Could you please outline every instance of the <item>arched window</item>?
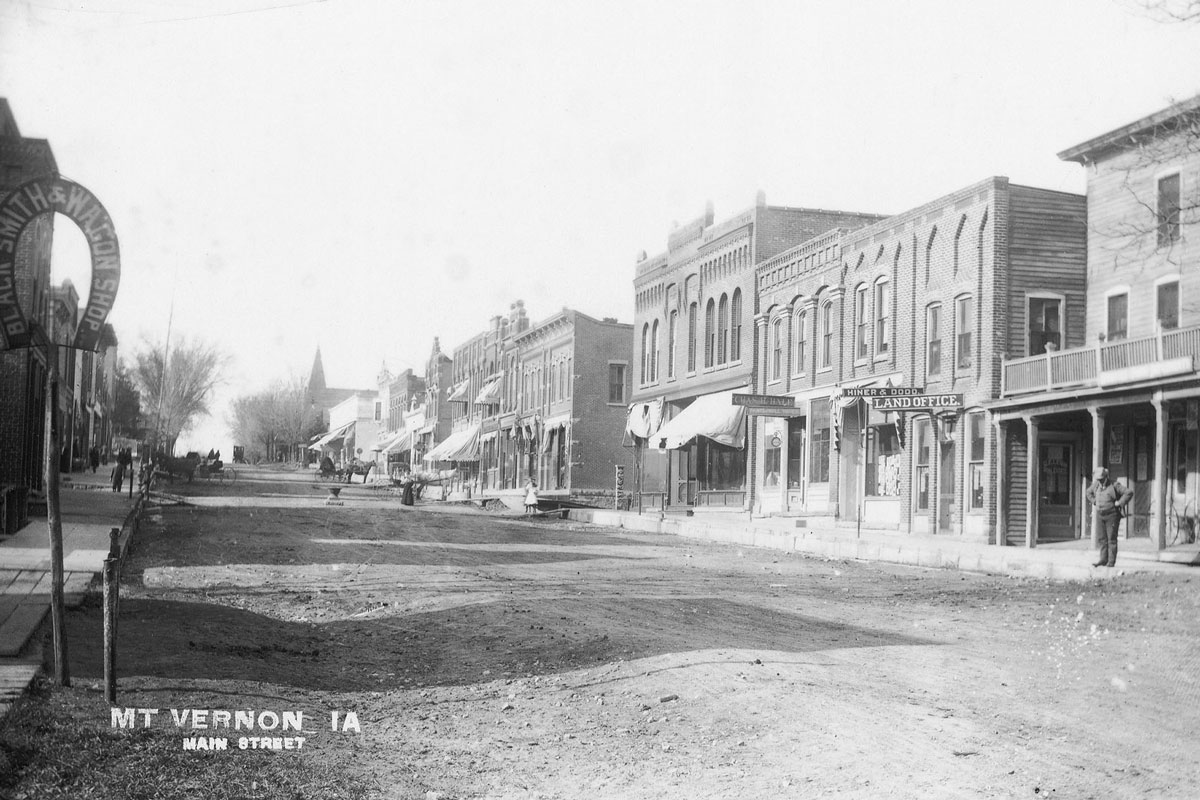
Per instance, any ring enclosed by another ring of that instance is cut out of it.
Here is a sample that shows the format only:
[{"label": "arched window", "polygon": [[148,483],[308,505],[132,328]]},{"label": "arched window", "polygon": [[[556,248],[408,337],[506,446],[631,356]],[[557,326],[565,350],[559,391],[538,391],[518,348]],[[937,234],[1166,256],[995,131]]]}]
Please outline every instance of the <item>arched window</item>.
[{"label": "arched window", "polygon": [[688,335],[687,372],[694,372],[696,368],[698,315],[698,304],[694,302],[689,305],[688,320]]},{"label": "arched window", "polygon": [[868,306],[868,288],[867,284],[860,284],[855,291],[855,343],[854,356],[856,360],[866,359],[869,353],[870,341],[870,318]]},{"label": "arched window", "polygon": [[649,330],[650,332],[649,322],[643,325],[640,359],[640,370],[639,379],[640,383],[644,384],[648,381]]},{"label": "arched window", "polygon": [[782,376],[783,353],[783,329],[782,320],[777,318],[772,324],[771,343],[771,380],[777,380]]},{"label": "arched window", "polygon": [[875,316],[875,354],[879,356],[886,355],[890,350],[891,322],[890,319],[891,299],[890,284],[888,278],[882,277],[876,280],[874,288]]},{"label": "arched window", "polygon": [[733,294],[731,304],[730,331],[730,351],[729,356],[731,361],[739,361],[741,357],[742,307],[742,295],[740,289],[736,289]]},{"label": "arched window", "polygon": [[651,336],[650,367],[650,380],[655,383],[658,379],[659,337],[659,323],[656,319],[653,324]]},{"label": "arched window", "polygon": [[794,373],[804,373],[806,366],[806,352],[808,320],[806,311],[802,309],[796,313],[794,321],[795,331],[795,344],[793,352]]},{"label": "arched window", "polygon": [[714,362],[716,338],[715,315],[715,303],[711,298],[706,305],[705,330],[705,367],[712,367]]},{"label": "arched window", "polygon": [[820,352],[820,368],[832,367],[833,320],[832,301],[828,301],[822,305],[820,313],[820,329],[821,333]]},{"label": "arched window", "polygon": [[962,235],[967,219],[965,213],[960,219],[955,234],[953,252],[953,274],[957,277],[960,267],[960,256]]},{"label": "arched window", "polygon": [[925,266],[924,275],[925,283],[928,284],[931,277],[931,266],[932,252],[937,234],[937,228],[935,225],[930,232],[926,248]]},{"label": "arched window", "polygon": [[676,366],[675,361],[676,357],[678,310],[671,310],[669,318],[667,340],[667,378],[674,378],[676,374]]},{"label": "arched window", "polygon": [[722,293],[718,308],[717,364],[724,364],[728,359],[729,310],[728,296]]}]

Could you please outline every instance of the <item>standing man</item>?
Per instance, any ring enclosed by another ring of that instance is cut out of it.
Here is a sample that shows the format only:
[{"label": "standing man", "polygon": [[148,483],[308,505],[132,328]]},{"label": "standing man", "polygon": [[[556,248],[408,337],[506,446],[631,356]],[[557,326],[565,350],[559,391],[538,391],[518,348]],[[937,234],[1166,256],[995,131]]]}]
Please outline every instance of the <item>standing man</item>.
[{"label": "standing man", "polygon": [[1103,467],[1096,467],[1093,476],[1093,481],[1087,491],[1087,501],[1098,508],[1101,528],[1099,534],[1100,558],[1093,566],[1115,567],[1118,545],[1118,532],[1121,518],[1133,496],[1133,490],[1121,484],[1110,482],[1108,470]]}]

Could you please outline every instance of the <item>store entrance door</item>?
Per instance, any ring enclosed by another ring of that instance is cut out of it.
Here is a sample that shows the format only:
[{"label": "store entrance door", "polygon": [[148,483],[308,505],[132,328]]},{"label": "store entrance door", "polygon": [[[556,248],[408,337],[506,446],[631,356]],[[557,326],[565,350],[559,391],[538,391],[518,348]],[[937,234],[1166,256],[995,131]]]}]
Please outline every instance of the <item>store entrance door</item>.
[{"label": "store entrance door", "polygon": [[1039,489],[1038,512],[1038,541],[1058,541],[1076,538],[1077,534],[1075,508],[1076,504],[1074,475],[1076,470],[1076,443],[1072,441],[1041,441],[1038,448]]},{"label": "store entrance door", "polygon": [[669,498],[669,505],[678,508],[694,506],[696,491],[696,469],[695,444],[671,451],[670,457],[671,465],[671,490]]}]

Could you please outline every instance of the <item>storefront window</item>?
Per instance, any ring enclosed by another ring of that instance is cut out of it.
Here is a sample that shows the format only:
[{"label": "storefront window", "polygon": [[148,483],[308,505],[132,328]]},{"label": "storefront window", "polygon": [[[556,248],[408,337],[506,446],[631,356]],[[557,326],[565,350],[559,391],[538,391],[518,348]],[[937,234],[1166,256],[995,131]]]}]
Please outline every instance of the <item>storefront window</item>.
[{"label": "storefront window", "polygon": [[803,468],[805,451],[806,417],[788,419],[788,488],[797,489],[801,488],[803,479]]},{"label": "storefront window", "polygon": [[984,464],[985,442],[985,422],[983,413],[973,413],[968,415],[969,456],[968,471],[969,510],[978,511],[984,509]]},{"label": "storefront window", "polygon": [[915,427],[916,450],[915,455],[916,461],[914,475],[917,497],[916,507],[919,512],[928,512],[930,508],[930,472],[931,428],[929,419],[916,420]]},{"label": "storefront window", "polygon": [[717,443],[700,436],[697,441],[697,453],[700,470],[698,477],[700,491],[727,490],[740,490],[745,488],[745,451]]},{"label": "storefront window", "polygon": [[813,401],[812,409],[813,419],[813,430],[810,450],[811,454],[810,483],[824,483],[829,481],[829,458],[831,437],[829,407],[827,401]]},{"label": "storefront window", "polygon": [[868,429],[866,463],[866,476],[865,495],[877,497],[898,497],[900,493],[900,452],[899,441],[895,424],[886,421],[884,424],[874,425]]},{"label": "storefront window", "polygon": [[782,439],[776,432],[768,432],[764,452],[764,487],[778,487],[780,481],[781,469]]}]

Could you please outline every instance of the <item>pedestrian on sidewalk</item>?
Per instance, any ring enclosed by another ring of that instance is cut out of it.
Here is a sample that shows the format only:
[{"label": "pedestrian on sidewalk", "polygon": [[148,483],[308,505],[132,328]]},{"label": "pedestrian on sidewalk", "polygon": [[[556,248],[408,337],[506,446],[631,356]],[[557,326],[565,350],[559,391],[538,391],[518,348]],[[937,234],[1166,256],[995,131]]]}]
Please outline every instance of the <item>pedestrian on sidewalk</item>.
[{"label": "pedestrian on sidewalk", "polygon": [[1093,481],[1087,491],[1087,500],[1098,509],[1100,518],[1099,543],[1100,554],[1099,559],[1093,566],[1115,567],[1118,547],[1118,534],[1121,517],[1127,515],[1128,505],[1133,497],[1133,490],[1118,482],[1110,482],[1108,470],[1103,467],[1097,467],[1093,474]]},{"label": "pedestrian on sidewalk", "polygon": [[536,482],[530,479],[527,484],[524,502],[526,514],[532,514],[536,512],[538,503],[537,486]]},{"label": "pedestrian on sidewalk", "polygon": [[100,464],[100,453],[99,448],[93,445],[89,451],[89,463],[92,469],[93,474],[96,474],[98,467]]}]

